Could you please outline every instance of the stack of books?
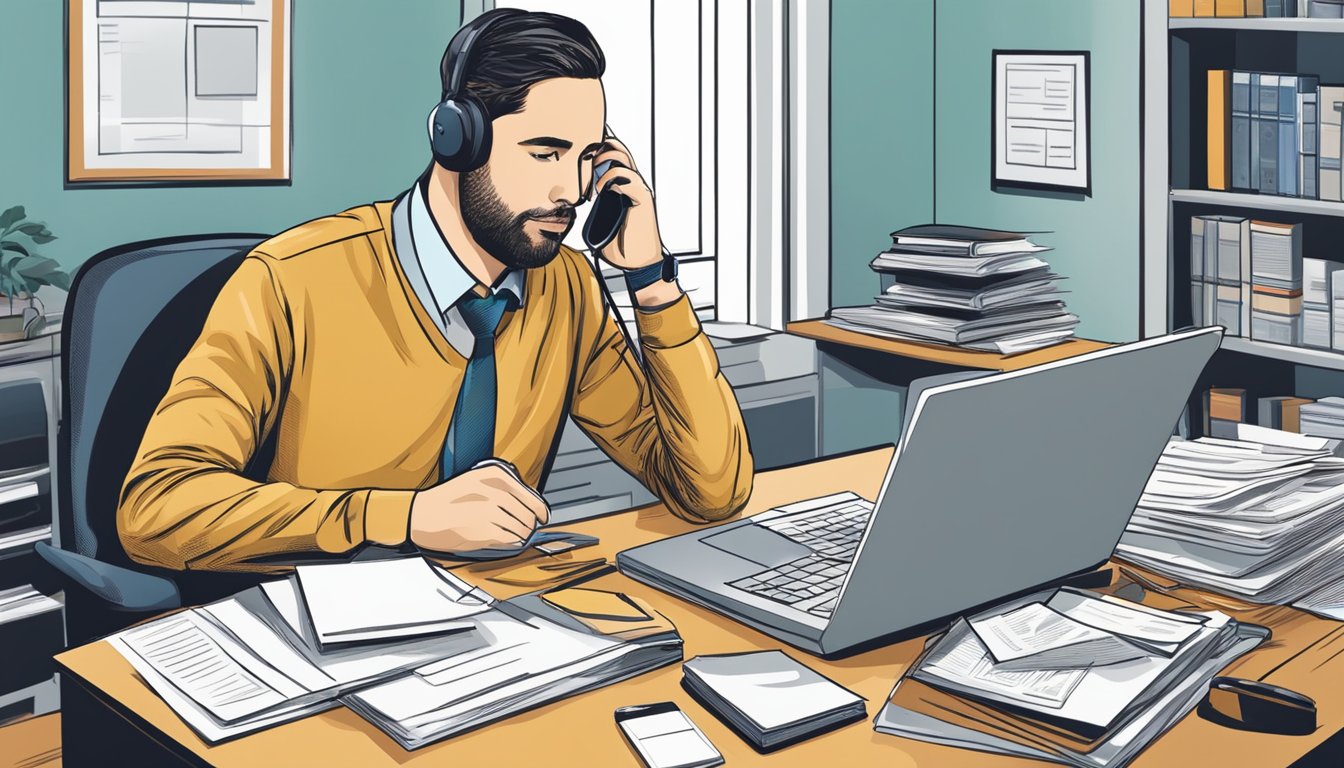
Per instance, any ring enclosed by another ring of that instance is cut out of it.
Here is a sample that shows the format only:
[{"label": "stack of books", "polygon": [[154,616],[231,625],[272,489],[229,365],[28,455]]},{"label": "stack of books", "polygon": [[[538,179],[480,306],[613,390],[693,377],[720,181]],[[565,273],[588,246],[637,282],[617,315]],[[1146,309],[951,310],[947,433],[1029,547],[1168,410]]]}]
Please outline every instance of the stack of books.
[{"label": "stack of books", "polygon": [[1191,218],[1191,287],[1192,317],[1197,324],[1225,326],[1228,335],[1247,337],[1262,342],[1327,349],[1344,350],[1344,270],[1338,262],[1303,257],[1303,224],[1260,221],[1225,215],[1204,215]]},{"label": "stack of books", "polygon": [[[1238,440],[1207,438],[1189,441],[1172,438],[1160,459],[1116,549],[1117,556],[1188,586],[1221,593],[1253,603],[1313,605],[1317,593],[1344,580],[1344,460],[1334,455],[1339,442],[1252,426],[1241,426]],[[1312,405],[1302,406],[1303,420]]]},{"label": "stack of books", "polygon": [[1056,283],[1061,279],[1037,254],[1050,249],[1032,243],[1023,233],[945,225],[924,225],[893,232],[893,247],[879,254],[870,266],[881,275],[884,288],[873,306],[833,308],[827,323],[875,335],[960,346],[1011,355],[1055,344],[1071,337],[1079,319],[1067,311]]},{"label": "stack of books", "polygon": [[1322,85],[1316,75],[1257,72],[1234,70],[1208,70],[1207,133],[1208,188],[1212,190],[1239,191],[1333,201],[1341,201],[1341,108],[1344,104],[1344,86]]},{"label": "stack of books", "polygon": [[958,619],[943,637],[936,639],[898,683],[875,722],[876,731],[924,741],[1065,764],[1098,768],[1125,765],[1202,700],[1214,675],[1268,638],[1268,629],[1241,623],[1218,611],[1186,612],[1164,611],[1106,595],[1066,588],[1034,595],[975,616]]},{"label": "stack of books", "polygon": [[1344,439],[1344,397],[1325,397],[1313,403],[1305,404],[1300,407],[1300,430],[1303,434],[1332,439]]}]

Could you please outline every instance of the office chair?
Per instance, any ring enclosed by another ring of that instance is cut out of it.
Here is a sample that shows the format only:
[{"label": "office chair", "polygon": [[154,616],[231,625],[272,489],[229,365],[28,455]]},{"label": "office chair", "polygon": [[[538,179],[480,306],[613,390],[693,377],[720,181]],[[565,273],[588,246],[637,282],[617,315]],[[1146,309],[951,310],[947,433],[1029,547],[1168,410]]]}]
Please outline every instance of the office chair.
[{"label": "office chair", "polygon": [[[62,326],[62,421],[58,431],[57,534],[60,549],[39,543],[36,551],[65,581],[67,643],[72,647],[109,633],[155,613],[227,594],[256,581],[244,576],[169,571],[135,564],[124,552],[115,526],[119,493],[151,415],[168,388],[176,368],[195,341],[220,290],[250,250],[267,236],[251,234],[223,234],[136,242],[101,252],[79,269],[69,295]],[[270,440],[247,467],[249,476],[264,477],[275,451]]]}]

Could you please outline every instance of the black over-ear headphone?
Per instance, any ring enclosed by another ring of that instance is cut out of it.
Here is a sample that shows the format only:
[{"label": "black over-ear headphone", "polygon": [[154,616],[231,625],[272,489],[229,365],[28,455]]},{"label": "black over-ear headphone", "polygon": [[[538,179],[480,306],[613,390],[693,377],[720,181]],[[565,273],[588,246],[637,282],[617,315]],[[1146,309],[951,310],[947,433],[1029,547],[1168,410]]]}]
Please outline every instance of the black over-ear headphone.
[{"label": "black over-ear headphone", "polygon": [[482,103],[475,97],[465,92],[465,78],[473,46],[495,22],[505,18],[514,18],[526,11],[499,9],[479,16],[460,29],[450,41],[447,53],[449,75],[444,100],[435,106],[429,115],[428,128],[431,147],[436,161],[448,171],[469,172],[484,165],[490,153],[492,136],[491,121]]}]

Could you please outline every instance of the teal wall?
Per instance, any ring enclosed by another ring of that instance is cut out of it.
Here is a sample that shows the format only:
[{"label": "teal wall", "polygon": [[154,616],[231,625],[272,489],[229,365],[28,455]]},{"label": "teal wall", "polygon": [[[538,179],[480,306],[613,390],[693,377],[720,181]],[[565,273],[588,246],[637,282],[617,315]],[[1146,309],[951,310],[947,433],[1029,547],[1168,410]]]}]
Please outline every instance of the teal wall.
[{"label": "teal wall", "polygon": [[[1044,256],[1067,278],[1068,304],[1081,318],[1078,335],[1110,341],[1133,340],[1139,331],[1140,201],[1140,2],[1126,0],[833,0],[831,54],[832,306],[871,303],[877,282],[866,263],[890,242],[886,235],[895,228],[932,221],[1014,229],[1051,230],[1035,239],[1056,249]],[[1019,192],[993,192],[990,188],[991,50],[998,49],[1090,50],[1092,197],[1082,198]]]},{"label": "teal wall", "polygon": [[31,217],[44,221],[59,239],[44,247],[46,255],[78,261],[115,244],[153,237],[225,231],[275,232],[302,221],[369,201],[391,198],[412,181],[429,161],[424,119],[440,92],[438,66],[443,50],[460,21],[457,0],[401,0],[373,3],[362,0],[293,0],[295,34],[292,39],[292,185],[113,189],[64,189],[64,71],[63,0],[6,0],[5,22],[0,24],[0,71],[3,75],[5,105],[0,123],[0,209],[22,203]]},{"label": "teal wall", "polygon": [[[1033,239],[1056,250],[1043,255],[1066,278],[1067,302],[1082,319],[1077,335],[1109,341],[1134,340],[1139,333],[1140,253],[1140,2],[1109,0],[940,0],[937,5],[936,87],[937,91],[936,212],[938,222],[1053,231]],[[1028,193],[996,193],[990,190],[991,51],[997,49],[1090,50],[1090,100],[1092,197],[1083,199],[1063,199]]]},{"label": "teal wall", "polygon": [[831,0],[831,306],[870,304],[878,289],[878,279],[868,266],[877,252],[890,245],[889,232],[899,228],[933,221],[933,36],[934,0]]}]

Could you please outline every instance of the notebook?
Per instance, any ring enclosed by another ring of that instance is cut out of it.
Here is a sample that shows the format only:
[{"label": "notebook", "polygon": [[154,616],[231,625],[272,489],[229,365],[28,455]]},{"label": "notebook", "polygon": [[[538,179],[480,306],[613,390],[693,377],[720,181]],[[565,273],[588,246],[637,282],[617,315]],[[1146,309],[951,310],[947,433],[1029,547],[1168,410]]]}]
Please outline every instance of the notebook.
[{"label": "notebook", "polygon": [[683,686],[712,712],[759,751],[768,751],[792,744],[863,718],[866,714],[864,699],[778,650],[747,653],[697,656],[683,664]]}]

